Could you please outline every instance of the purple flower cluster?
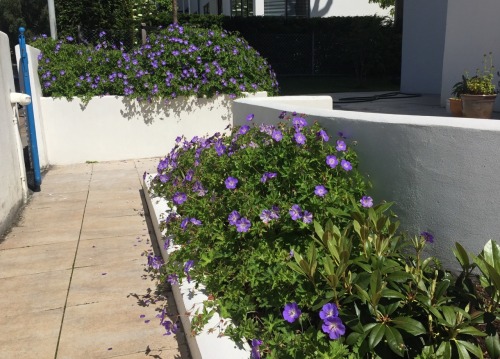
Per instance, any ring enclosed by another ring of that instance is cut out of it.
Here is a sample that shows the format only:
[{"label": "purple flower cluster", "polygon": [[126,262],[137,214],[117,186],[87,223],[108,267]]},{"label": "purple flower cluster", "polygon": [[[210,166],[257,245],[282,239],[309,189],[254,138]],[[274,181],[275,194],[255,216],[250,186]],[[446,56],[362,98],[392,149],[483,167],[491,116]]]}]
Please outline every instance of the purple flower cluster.
[{"label": "purple flower cluster", "polygon": [[270,221],[281,218],[280,217],[279,213],[279,209],[277,206],[273,206],[272,209],[265,209],[261,212],[260,217],[263,223],[268,224]]},{"label": "purple flower cluster", "polygon": [[228,217],[228,221],[230,225],[234,225],[236,227],[237,231],[238,232],[242,233],[244,232],[248,232],[251,226],[251,222],[246,218],[241,216],[239,212],[235,210],[230,213]]},{"label": "purple flower cluster", "polygon": [[153,254],[148,254],[147,258],[148,262],[148,266],[156,270],[160,269],[163,265],[164,263],[163,258],[160,256],[156,256]]},{"label": "purple flower cluster", "polygon": [[313,218],[313,216],[311,212],[305,211],[302,210],[299,205],[295,204],[290,208],[289,213],[292,219],[292,220],[296,221],[300,219],[302,219],[303,223],[308,224],[312,222]]},{"label": "purple flower cluster", "polygon": [[323,332],[328,334],[331,340],[335,340],[339,338],[345,334],[346,329],[340,318],[338,316],[338,309],[336,305],[332,303],[326,303],[322,308],[319,315],[323,322],[322,328]]},{"label": "purple flower cluster", "polygon": [[434,236],[430,233],[426,231],[422,231],[420,234],[420,236],[426,241],[424,242],[430,243],[434,243]]}]

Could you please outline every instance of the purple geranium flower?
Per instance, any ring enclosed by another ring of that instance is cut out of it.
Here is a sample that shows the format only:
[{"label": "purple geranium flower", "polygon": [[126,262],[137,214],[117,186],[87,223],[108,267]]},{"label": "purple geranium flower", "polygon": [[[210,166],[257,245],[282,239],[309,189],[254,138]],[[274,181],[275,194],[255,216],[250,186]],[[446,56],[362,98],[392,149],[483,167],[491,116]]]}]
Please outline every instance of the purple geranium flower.
[{"label": "purple geranium flower", "polygon": [[360,201],[361,205],[365,208],[369,208],[373,206],[373,199],[369,196],[363,196]]},{"label": "purple geranium flower", "polygon": [[272,138],[277,142],[281,141],[283,137],[282,133],[280,132],[282,131],[277,130],[273,130],[272,134]]},{"label": "purple geranium flower", "polygon": [[191,279],[190,274],[189,276],[189,271],[191,270],[194,265],[194,260],[188,260],[184,265],[184,273],[185,273],[187,277],[188,283],[190,283]]},{"label": "purple geranium flower", "polygon": [[301,311],[297,304],[298,303],[293,302],[291,303],[286,304],[283,313],[283,318],[290,323],[292,323],[301,316]]},{"label": "purple geranium flower", "polygon": [[187,195],[184,193],[180,192],[176,192],[173,197],[172,200],[175,204],[180,205],[186,201],[187,199]]},{"label": "purple geranium flower", "polygon": [[260,181],[263,183],[267,182],[268,179],[271,179],[276,177],[277,175],[277,173],[271,172],[265,172],[262,176]]},{"label": "purple geranium flower", "polygon": [[314,192],[317,196],[324,197],[328,192],[328,191],[323,185],[319,185],[315,187],[315,191]]},{"label": "purple geranium flower", "polygon": [[307,211],[304,211],[303,214],[302,219],[303,223],[308,224],[312,222],[313,218],[313,214]]},{"label": "purple geranium flower", "polygon": [[328,135],[324,130],[319,130],[321,131],[317,132],[317,137],[320,138],[325,142],[327,142],[329,140],[329,136]]},{"label": "purple geranium flower", "polygon": [[272,211],[267,209],[265,209],[261,212],[260,217],[260,219],[265,223],[267,224],[268,223],[272,220]]},{"label": "purple geranium flower", "polygon": [[427,243],[434,243],[434,236],[430,233],[426,231],[424,231],[420,233],[420,236],[424,238]]},{"label": "purple geranium flower", "polygon": [[181,221],[180,228],[184,230],[185,230],[187,226],[187,225],[189,222],[189,218],[185,218]]},{"label": "purple geranium flower", "polygon": [[254,114],[250,114],[246,116],[246,120],[248,121],[252,121],[255,115]]},{"label": "purple geranium flower", "polygon": [[200,226],[202,225],[202,222],[199,220],[195,218],[190,218],[190,221],[193,225]]},{"label": "purple geranium flower", "polygon": [[147,256],[148,262],[148,266],[149,266],[154,269],[158,270],[164,263],[163,258],[160,256],[155,256],[151,254]]},{"label": "purple geranium flower", "polygon": [[246,218],[244,217],[238,220],[237,219],[235,226],[236,224],[237,231],[242,233],[244,232],[248,232],[248,231],[251,226],[251,222]]},{"label": "purple geranium flower", "polygon": [[341,166],[345,171],[349,171],[352,170],[352,166],[350,162],[344,159],[341,162]]},{"label": "purple geranium flower", "polygon": [[289,211],[289,213],[293,221],[300,219],[302,216],[302,211],[298,204],[294,204]]},{"label": "purple geranium flower", "polygon": [[328,303],[323,306],[321,311],[320,311],[319,315],[322,320],[330,319],[331,318],[338,317],[338,309],[336,305],[332,303]]},{"label": "purple geranium flower", "polygon": [[228,219],[230,225],[236,225],[236,223],[241,217],[240,213],[238,211],[234,210],[229,214]]},{"label": "purple geranium flower", "polygon": [[245,125],[243,126],[241,126],[238,132],[238,134],[244,135],[245,134],[249,131],[250,127],[251,126]]},{"label": "purple geranium flower", "polygon": [[225,185],[227,189],[235,189],[237,185],[238,181],[239,180],[233,177],[228,177],[225,181]]},{"label": "purple geranium flower", "polygon": [[337,144],[336,147],[337,151],[344,151],[346,150],[346,146],[345,142],[341,140],[337,140]]},{"label": "purple geranium flower", "polygon": [[326,162],[329,167],[334,168],[338,165],[339,162],[336,156],[332,155],[328,155],[326,158]]},{"label": "purple geranium flower", "polygon": [[339,338],[343,335],[344,335],[346,329],[340,318],[336,317],[332,318],[327,318],[322,326],[323,333],[324,332],[328,334],[331,340],[335,340]]},{"label": "purple geranium flower", "polygon": [[296,132],[294,135],[295,142],[300,145],[304,145],[306,142],[306,138],[304,134],[300,132]]},{"label": "purple geranium flower", "polygon": [[307,122],[304,118],[300,117],[294,117],[292,121],[294,127],[298,129],[302,128],[303,127],[307,126]]},{"label": "purple geranium flower", "polygon": [[253,339],[251,342],[252,349],[251,350],[251,358],[254,359],[261,359],[261,356],[259,350],[259,346],[263,344],[262,340],[257,339]]}]

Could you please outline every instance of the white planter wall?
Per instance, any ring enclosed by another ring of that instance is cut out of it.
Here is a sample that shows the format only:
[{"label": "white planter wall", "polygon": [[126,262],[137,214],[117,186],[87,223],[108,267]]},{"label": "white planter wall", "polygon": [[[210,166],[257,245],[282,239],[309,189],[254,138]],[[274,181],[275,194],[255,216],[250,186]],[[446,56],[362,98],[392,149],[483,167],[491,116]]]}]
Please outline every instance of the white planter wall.
[{"label": "white planter wall", "polygon": [[[157,157],[166,155],[175,144],[176,137],[182,135],[189,139],[195,136],[201,136],[223,131],[228,125],[232,124],[231,100],[226,96],[221,96],[211,99],[199,99],[194,97],[174,99],[166,105],[161,101],[150,103],[133,100],[117,96],[105,96],[100,98],[93,98],[86,106],[76,97],[72,102],[65,99],[41,98],[41,115],[44,120],[45,142],[49,164],[56,165],[78,163],[89,161],[108,161],[134,158]],[[260,97],[266,93],[259,93]]]},{"label": "white planter wall", "polygon": [[317,120],[333,135],[341,130],[350,140],[357,141],[361,172],[368,176],[373,185],[370,195],[378,202],[384,200],[397,202],[394,211],[398,214],[402,227],[414,235],[427,230],[435,235],[436,242],[429,247],[431,254],[439,257],[447,268],[458,269],[451,250],[457,240],[467,249],[477,254],[489,239],[500,240],[500,180],[500,160],[498,153],[500,146],[500,121],[469,119],[365,113],[317,108],[307,105],[307,98],[303,97],[293,105],[291,98],[276,97],[264,99],[243,99],[235,101],[233,105],[235,124],[242,124],[247,113],[253,113],[257,122],[277,122],[281,111],[304,113],[310,121]]},{"label": "white planter wall", "polygon": [[19,132],[15,120],[15,106],[11,105],[10,98],[10,93],[15,91],[8,36],[4,33],[0,32],[0,235],[6,231],[20,208],[25,202],[27,190],[24,171],[24,163],[22,155],[23,151],[19,136]]},{"label": "white planter wall", "polygon": [[[85,106],[78,98],[70,102],[65,99],[41,98],[43,119],[46,119],[46,145],[50,164],[61,164],[82,163],[88,161],[106,161],[161,156],[166,155],[175,144],[175,138],[183,134],[189,139],[194,136],[223,130],[230,122],[231,116],[227,98],[220,98],[211,104],[206,100],[189,99],[189,104],[172,104],[170,108],[159,103],[151,106],[133,101],[126,100],[122,97],[105,96],[93,99]],[[207,106],[205,111],[200,109]]]}]

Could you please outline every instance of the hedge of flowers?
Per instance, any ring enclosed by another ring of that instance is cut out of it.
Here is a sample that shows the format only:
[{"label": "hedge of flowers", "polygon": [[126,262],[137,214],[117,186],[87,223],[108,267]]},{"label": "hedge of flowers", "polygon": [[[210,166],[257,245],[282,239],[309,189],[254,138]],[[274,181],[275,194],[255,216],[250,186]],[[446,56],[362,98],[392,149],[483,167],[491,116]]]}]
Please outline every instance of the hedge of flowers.
[{"label": "hedge of flowers", "polygon": [[[217,133],[210,137],[187,139],[180,137],[171,152],[161,160],[151,190],[176,206],[165,216],[162,226],[167,229],[164,247],[177,246],[166,264],[150,255],[151,269],[161,282],[175,285],[184,280],[203,283],[210,298],[204,313],[192,313],[194,327],[203,326],[213,309],[235,323],[222,332],[237,341],[248,340],[252,349],[252,358],[481,358],[486,349],[493,358],[500,343],[494,326],[498,324],[500,292],[500,245],[490,241],[481,255],[470,257],[458,243],[455,252],[464,272],[457,278],[441,268],[437,259],[422,257],[423,249],[434,242],[433,234],[426,232],[412,238],[398,232],[398,223],[390,212],[391,203],[376,204],[367,194],[367,184],[357,169],[358,160],[351,141],[339,133],[333,138],[315,122],[311,124],[300,115],[283,113],[281,122],[276,125],[253,125],[253,115],[247,116],[248,124],[233,128],[229,136]],[[176,322],[162,314],[161,322],[170,334]],[[480,281],[475,281],[472,271],[476,266],[481,271]]]},{"label": "hedge of flowers", "polygon": [[168,100],[181,96],[211,97],[218,94],[227,94],[234,98],[244,92],[267,91],[270,95],[277,94],[278,86],[275,75],[267,61],[243,39],[220,29],[205,29],[187,26],[171,25],[151,34],[145,44],[128,51],[121,44],[117,45],[107,42],[105,32],[100,33],[100,41],[94,45],[76,43],[75,38],[70,36],[56,41],[44,36],[29,44],[41,50],[38,69],[44,96],[71,98],[77,96],[88,102],[92,96],[112,95],[129,96],[133,98],[146,99],[159,98]]}]

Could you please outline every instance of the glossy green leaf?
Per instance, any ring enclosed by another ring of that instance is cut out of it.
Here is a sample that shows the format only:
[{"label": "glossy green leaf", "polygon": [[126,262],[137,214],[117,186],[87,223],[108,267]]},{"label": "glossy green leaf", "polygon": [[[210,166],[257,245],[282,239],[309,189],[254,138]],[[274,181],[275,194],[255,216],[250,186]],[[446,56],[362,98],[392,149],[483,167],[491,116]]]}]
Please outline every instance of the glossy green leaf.
[{"label": "glossy green leaf", "polygon": [[397,329],[390,326],[386,326],[385,329],[385,337],[389,346],[393,352],[397,354],[398,356],[403,357],[404,340],[403,339],[400,332]]},{"label": "glossy green leaf", "polygon": [[459,331],[460,334],[466,334],[474,336],[480,336],[478,337],[485,336],[486,336],[486,334],[472,326],[467,326],[469,327],[460,328]]},{"label": "glossy green leaf", "polygon": [[497,332],[494,336],[492,335],[488,336],[485,338],[485,342],[488,354],[493,359],[499,359],[500,357],[500,340],[499,335]]},{"label": "glossy green leaf", "polygon": [[462,346],[469,352],[476,356],[477,358],[481,359],[483,358],[483,354],[481,348],[478,346],[466,341],[461,340],[457,340],[456,342],[458,347],[459,343]]},{"label": "glossy green leaf", "polygon": [[385,325],[380,323],[376,324],[370,332],[370,334],[368,340],[368,344],[370,348],[370,349],[374,349],[377,346],[384,336],[385,332]]},{"label": "glossy green leaf", "polygon": [[440,308],[443,315],[444,319],[449,326],[455,326],[456,324],[456,313],[454,308],[447,306],[443,306]]},{"label": "glossy green leaf", "polygon": [[438,349],[436,352],[437,357],[441,359],[451,359],[452,352],[451,347],[451,345],[449,341],[443,341],[438,348]]},{"label": "glossy green leaf", "polygon": [[434,294],[434,302],[437,302],[446,292],[450,284],[450,280],[446,279],[442,280],[436,285],[436,288]]},{"label": "glossy green leaf", "polygon": [[469,353],[466,348],[463,344],[462,342],[457,340],[456,342],[455,340],[455,346],[457,349],[459,359],[470,359],[470,357]]},{"label": "glossy green leaf", "polygon": [[422,323],[416,320],[409,317],[398,317],[392,320],[392,321],[395,325],[396,328],[401,329],[411,334],[416,336],[424,334],[427,332],[425,328],[422,324]]},{"label": "glossy green leaf", "polygon": [[463,268],[467,268],[470,266],[470,262],[468,254],[460,243],[456,242],[455,244],[455,248],[453,250],[455,256]]}]

